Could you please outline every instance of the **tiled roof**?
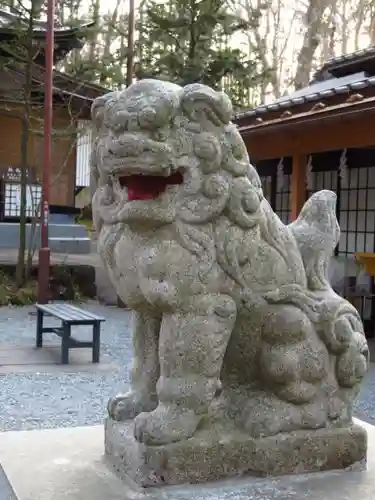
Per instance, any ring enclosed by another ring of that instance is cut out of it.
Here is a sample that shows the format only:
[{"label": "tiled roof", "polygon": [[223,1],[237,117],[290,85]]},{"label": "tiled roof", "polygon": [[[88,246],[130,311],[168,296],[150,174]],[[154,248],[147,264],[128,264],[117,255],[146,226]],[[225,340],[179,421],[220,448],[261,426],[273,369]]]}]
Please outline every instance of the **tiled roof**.
[{"label": "tiled roof", "polygon": [[[110,90],[95,84],[81,80],[54,69],[53,74],[53,88],[54,92],[78,98],[83,101],[92,102],[95,98],[110,92]],[[42,67],[37,65],[33,65],[32,70],[32,75],[33,83],[37,84],[39,89],[44,89],[45,69]],[[17,66],[9,66],[9,70],[15,73],[22,75],[24,74],[24,70],[16,67]]]},{"label": "tiled roof", "polygon": [[337,78],[333,77],[325,81],[314,83],[287,96],[283,97],[272,103],[267,105],[262,105],[241,113],[237,113],[234,117],[235,120],[247,117],[255,117],[269,112],[288,109],[306,103],[314,102],[334,96],[334,95],[345,94],[355,91],[359,91],[365,88],[371,87],[375,87],[375,76],[368,77],[364,72]]},{"label": "tiled roof", "polygon": [[351,53],[342,55],[330,59],[314,74],[313,80],[318,79],[323,73],[328,72],[336,67],[346,63],[356,62],[358,60],[366,59],[371,57],[375,57],[375,46],[371,46],[365,49],[361,49]]},{"label": "tiled roof", "polygon": [[[0,29],[7,29],[10,31],[16,30],[22,27],[22,28],[27,29],[29,21],[28,18],[24,17],[20,11],[15,8],[7,9],[0,9]],[[65,35],[66,36],[77,36],[80,30],[94,25],[94,22],[82,22],[74,28],[71,28],[60,26],[56,23],[54,28],[55,36]],[[35,19],[33,21],[33,28],[34,36],[40,34],[44,36],[47,30],[47,22]]]},{"label": "tiled roof", "polygon": [[337,103],[327,106],[319,107],[311,112],[311,109],[295,113],[291,113],[286,116],[280,116],[267,120],[263,120],[258,117],[259,122],[256,120],[250,123],[238,124],[240,132],[254,131],[254,129],[264,129],[268,127],[283,126],[281,127],[295,126],[296,123],[301,124],[307,122],[311,123],[316,122],[320,123],[325,120],[330,120],[347,115],[353,117],[358,114],[374,116],[375,110],[375,97],[367,97],[362,99],[347,99],[345,102]]}]

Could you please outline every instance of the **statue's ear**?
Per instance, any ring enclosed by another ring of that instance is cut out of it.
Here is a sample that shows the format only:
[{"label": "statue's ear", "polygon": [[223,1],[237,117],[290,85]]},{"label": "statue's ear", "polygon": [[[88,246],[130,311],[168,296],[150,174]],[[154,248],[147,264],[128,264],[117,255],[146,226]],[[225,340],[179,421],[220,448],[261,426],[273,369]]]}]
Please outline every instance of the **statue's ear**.
[{"label": "statue's ear", "polygon": [[108,102],[117,100],[118,92],[110,92],[106,94],[95,99],[91,107],[91,115],[92,121],[97,132],[100,130],[103,124],[104,116],[104,112],[105,106]]},{"label": "statue's ear", "polygon": [[183,110],[192,120],[197,121],[208,120],[217,126],[227,125],[230,121],[232,116],[232,105],[230,99],[225,93],[216,91],[207,86],[198,83],[185,86],[182,90],[181,101],[181,106]]},{"label": "statue's ear", "polygon": [[105,113],[105,106],[108,102],[117,100],[118,92],[111,92],[95,99],[91,107],[91,116],[94,129],[92,148],[90,160],[90,184],[91,196],[93,197],[99,185],[98,154],[98,147],[100,132],[103,126]]}]

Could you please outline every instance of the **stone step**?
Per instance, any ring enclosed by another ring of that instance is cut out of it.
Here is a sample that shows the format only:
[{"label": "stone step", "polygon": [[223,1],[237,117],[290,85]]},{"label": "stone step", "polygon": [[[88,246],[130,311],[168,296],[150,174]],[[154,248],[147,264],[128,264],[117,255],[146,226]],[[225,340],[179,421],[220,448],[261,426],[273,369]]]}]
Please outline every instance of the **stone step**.
[{"label": "stone step", "polygon": [[91,239],[88,237],[49,237],[49,244],[51,252],[54,252],[64,254],[89,254],[91,250]]},{"label": "stone step", "polygon": [[49,224],[49,235],[52,237],[62,236],[67,237],[73,237],[71,236],[80,237],[86,237],[88,234],[87,228],[80,224]]},{"label": "stone step", "polygon": [[[88,233],[87,228],[79,224],[50,224],[48,229],[50,238],[88,238]],[[0,223],[0,232],[1,236],[0,241],[0,248],[19,248],[20,227],[19,223],[4,223]],[[26,224],[26,243],[29,247],[32,241],[36,242],[35,246],[39,249],[40,238],[40,227],[39,225],[34,228],[31,224]]]},{"label": "stone step", "polygon": [[[78,224],[49,224],[49,243],[52,252],[64,254],[89,254],[91,250],[91,241],[88,235],[87,229],[83,226]],[[2,237],[0,240],[0,249],[5,249],[16,248],[19,246],[20,226],[18,223],[0,223],[0,229]],[[36,249],[40,247],[40,227],[39,225],[34,228],[31,224],[26,224],[26,247],[33,245]]]}]

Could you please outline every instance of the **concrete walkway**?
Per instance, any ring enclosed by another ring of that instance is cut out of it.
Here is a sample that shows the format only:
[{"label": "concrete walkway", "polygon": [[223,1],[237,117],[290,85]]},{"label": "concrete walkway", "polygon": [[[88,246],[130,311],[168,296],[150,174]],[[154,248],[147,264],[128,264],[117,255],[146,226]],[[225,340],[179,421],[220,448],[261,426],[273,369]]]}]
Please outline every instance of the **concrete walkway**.
[{"label": "concrete walkway", "polygon": [[121,481],[103,459],[104,445],[103,426],[81,427],[63,429],[9,432],[0,434],[0,462],[18,500],[189,500],[333,500],[337,498],[342,500],[375,499],[375,479],[373,472],[375,461],[375,427],[362,422],[356,421],[367,429],[369,439],[368,470],[338,471],[271,478],[244,477],[200,485],[188,485],[140,489],[134,483]]}]

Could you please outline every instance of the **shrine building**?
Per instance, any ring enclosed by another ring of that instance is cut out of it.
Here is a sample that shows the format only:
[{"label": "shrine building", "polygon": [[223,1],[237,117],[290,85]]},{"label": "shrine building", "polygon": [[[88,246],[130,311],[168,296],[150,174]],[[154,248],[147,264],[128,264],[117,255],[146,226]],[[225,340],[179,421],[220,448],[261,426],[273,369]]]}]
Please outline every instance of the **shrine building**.
[{"label": "shrine building", "polygon": [[256,167],[261,178],[265,195],[283,222],[288,223],[297,217],[306,199],[317,190],[326,189],[333,190],[337,195],[337,215],[341,229],[341,237],[332,262],[330,279],[337,291],[360,302],[362,317],[370,322],[375,317],[374,282],[372,276],[375,272],[375,67],[375,46],[364,50],[332,59],[317,71],[309,85],[268,105],[263,105],[237,115],[234,119],[247,146],[252,162]]}]

